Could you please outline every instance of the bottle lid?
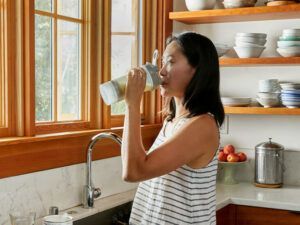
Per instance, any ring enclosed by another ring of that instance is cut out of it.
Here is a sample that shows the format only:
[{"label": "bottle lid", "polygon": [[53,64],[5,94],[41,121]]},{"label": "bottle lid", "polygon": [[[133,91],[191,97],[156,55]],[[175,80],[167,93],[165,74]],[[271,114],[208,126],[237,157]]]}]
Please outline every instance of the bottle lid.
[{"label": "bottle lid", "polygon": [[113,82],[109,81],[109,82],[104,83],[99,86],[100,92],[100,94],[106,105],[110,105],[118,101],[119,99],[118,95],[118,91],[114,85]]}]

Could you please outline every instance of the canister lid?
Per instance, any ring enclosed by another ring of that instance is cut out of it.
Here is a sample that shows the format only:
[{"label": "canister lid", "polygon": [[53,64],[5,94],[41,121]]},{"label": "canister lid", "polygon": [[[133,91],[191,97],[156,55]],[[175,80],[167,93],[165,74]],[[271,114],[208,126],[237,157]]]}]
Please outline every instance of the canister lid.
[{"label": "canister lid", "polygon": [[255,146],[255,149],[260,150],[284,150],[284,147],[281,145],[277,143],[271,141],[272,137],[271,139],[270,137],[268,142],[263,142]]}]

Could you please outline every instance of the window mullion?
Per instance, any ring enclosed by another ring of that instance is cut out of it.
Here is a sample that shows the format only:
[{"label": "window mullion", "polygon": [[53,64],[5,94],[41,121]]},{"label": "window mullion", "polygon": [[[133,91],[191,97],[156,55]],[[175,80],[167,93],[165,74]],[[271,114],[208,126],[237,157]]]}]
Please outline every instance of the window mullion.
[{"label": "window mullion", "polygon": [[53,73],[52,88],[53,92],[52,97],[52,110],[53,108],[52,117],[53,115],[52,121],[57,122],[58,108],[58,98],[57,100],[58,92],[58,78],[57,80],[58,72],[58,65],[57,67],[58,61],[58,50],[57,39],[58,41],[57,22],[57,0],[55,0],[54,3],[54,18],[52,19],[54,24],[53,31],[53,57],[52,55],[53,61]]}]

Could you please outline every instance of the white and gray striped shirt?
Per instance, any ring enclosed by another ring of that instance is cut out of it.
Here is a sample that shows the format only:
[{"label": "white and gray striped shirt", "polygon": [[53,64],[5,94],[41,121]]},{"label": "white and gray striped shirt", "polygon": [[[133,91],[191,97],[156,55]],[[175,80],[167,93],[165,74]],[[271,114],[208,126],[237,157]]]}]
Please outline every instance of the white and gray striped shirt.
[{"label": "white and gray striped shirt", "polygon": [[[194,169],[184,165],[168,174],[145,181],[140,183],[134,200],[129,224],[134,225],[146,224],[151,225],[165,225],[169,224],[180,225],[191,224],[212,225],[216,225],[216,216],[215,212],[216,208],[216,178],[218,162],[217,159],[217,153],[205,168]],[[151,151],[155,149],[165,141],[168,137],[165,136],[163,131],[165,126],[165,123],[164,126],[160,132],[150,150]],[[177,124],[174,131],[178,129],[183,123],[189,119],[183,117]]]}]

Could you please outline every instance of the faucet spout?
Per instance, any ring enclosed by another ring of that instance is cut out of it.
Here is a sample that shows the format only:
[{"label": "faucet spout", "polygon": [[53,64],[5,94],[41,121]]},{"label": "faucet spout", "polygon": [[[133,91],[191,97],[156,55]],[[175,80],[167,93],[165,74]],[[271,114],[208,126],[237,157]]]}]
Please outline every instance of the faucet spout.
[{"label": "faucet spout", "polygon": [[93,136],[88,145],[87,150],[86,174],[86,184],[84,185],[83,194],[83,207],[86,208],[93,208],[94,204],[94,199],[100,196],[102,191],[98,188],[93,187],[92,180],[92,154],[93,148],[96,143],[102,139],[106,139],[107,138],[115,141],[116,142],[121,146],[122,142],[122,140],[118,135],[114,133],[109,132],[107,133],[101,133],[94,136]]}]

